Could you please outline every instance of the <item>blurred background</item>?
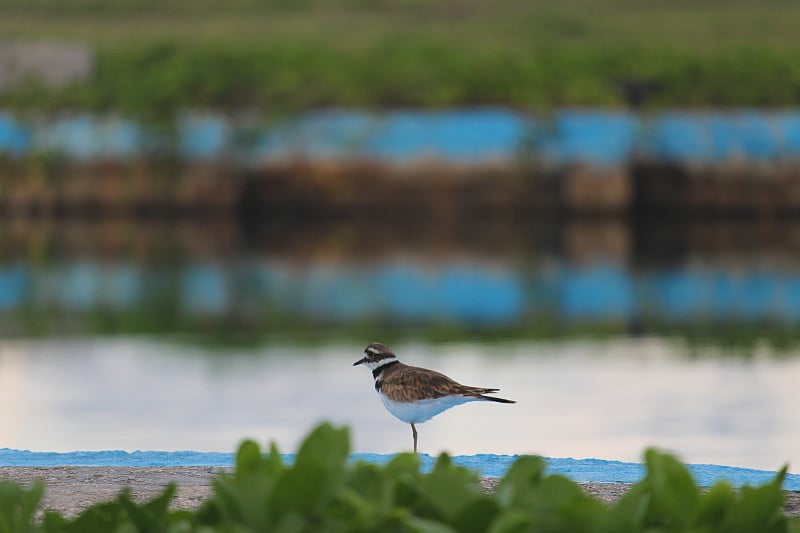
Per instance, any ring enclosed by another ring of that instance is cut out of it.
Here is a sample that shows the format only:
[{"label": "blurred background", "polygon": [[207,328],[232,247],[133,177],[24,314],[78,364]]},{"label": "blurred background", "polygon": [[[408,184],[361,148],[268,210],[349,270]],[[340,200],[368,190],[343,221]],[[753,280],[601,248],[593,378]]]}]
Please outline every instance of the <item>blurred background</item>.
[{"label": "blurred background", "polygon": [[420,450],[636,460],[648,444],[670,449],[692,462],[799,471],[800,435],[795,384],[800,382],[800,116],[800,4],[782,0],[637,1],[317,0],[0,0],[0,447],[49,451],[92,449],[231,450],[247,435],[291,452],[313,423],[325,419],[352,426],[355,451],[390,453],[410,448],[409,429],[383,410],[367,373],[350,367],[370,341],[386,342],[407,363],[436,368],[464,383],[500,388],[517,406],[471,405],[448,412],[420,429]]}]

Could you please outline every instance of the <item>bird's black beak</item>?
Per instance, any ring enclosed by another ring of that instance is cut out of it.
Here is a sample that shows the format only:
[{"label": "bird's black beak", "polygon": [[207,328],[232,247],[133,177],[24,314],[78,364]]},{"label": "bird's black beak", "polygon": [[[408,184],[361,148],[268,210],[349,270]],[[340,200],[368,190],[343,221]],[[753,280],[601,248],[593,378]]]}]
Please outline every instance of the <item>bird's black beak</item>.
[{"label": "bird's black beak", "polygon": [[365,362],[365,358],[363,358],[359,360],[355,362],[354,362],[352,366],[356,366],[361,364]]}]

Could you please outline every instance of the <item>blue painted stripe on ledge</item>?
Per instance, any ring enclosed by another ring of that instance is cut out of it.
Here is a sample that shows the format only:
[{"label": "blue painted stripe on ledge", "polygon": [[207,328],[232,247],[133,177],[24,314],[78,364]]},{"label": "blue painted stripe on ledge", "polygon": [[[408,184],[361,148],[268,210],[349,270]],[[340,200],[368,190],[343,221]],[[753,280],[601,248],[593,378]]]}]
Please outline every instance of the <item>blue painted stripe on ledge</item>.
[{"label": "blue painted stripe on ledge", "polygon": [[[208,112],[182,113],[177,122],[178,148],[185,157],[196,160],[238,158],[255,163],[288,157],[321,158],[372,158],[389,163],[434,158],[446,161],[469,162],[514,160],[525,151],[543,160],[558,164],[581,162],[599,165],[624,165],[633,157],[670,162],[731,163],[795,160],[800,154],[800,112],[796,109],[769,111],[745,109],[706,112],[671,110],[645,115],[606,109],[560,109],[547,116],[535,116],[498,107],[439,110],[399,110],[380,112],[340,109],[317,110],[278,121],[254,130],[251,121]],[[128,159],[170,144],[164,137],[127,117],[88,113],[30,120],[0,109],[0,151],[14,156],[52,150],[77,159],[113,158]]]},{"label": "blue painted stripe on ledge", "polygon": [[[139,467],[170,466],[232,466],[234,462],[234,453],[182,451],[171,452],[149,451],[95,451],[62,453],[48,452],[35,452],[2,448],[0,452],[0,466],[14,467],[79,466],[116,466]],[[636,482],[644,475],[643,464],[594,459],[547,458],[548,472],[564,475],[578,482]],[[700,486],[709,486],[719,480],[727,480],[736,486],[764,484],[775,476],[776,472],[718,465],[694,464],[688,466]],[[457,456],[452,459],[455,463],[478,471],[485,477],[501,477],[518,456],[481,454],[470,456]],[[394,455],[367,454],[352,454],[351,459],[383,464],[391,460]],[[783,485],[786,490],[800,491],[800,474],[788,474]],[[422,454],[423,470],[430,470],[436,458]],[[283,454],[284,462],[292,463],[294,454]]]}]

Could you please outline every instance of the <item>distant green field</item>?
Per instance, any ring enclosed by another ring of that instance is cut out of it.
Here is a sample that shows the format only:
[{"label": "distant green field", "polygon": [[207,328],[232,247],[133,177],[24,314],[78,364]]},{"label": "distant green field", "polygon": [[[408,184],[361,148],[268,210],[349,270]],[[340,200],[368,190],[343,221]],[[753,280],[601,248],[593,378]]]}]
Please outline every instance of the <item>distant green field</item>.
[{"label": "distant green field", "polygon": [[169,39],[181,42],[280,43],[286,38],[341,49],[365,49],[390,40],[431,40],[467,51],[498,49],[526,52],[533,46],[563,46],[568,45],[654,47],[681,48],[697,52],[744,46],[800,48],[800,3],[793,0],[697,0],[672,0],[505,0],[497,3],[484,0],[229,0],[208,1],[174,0],[0,0],[0,35],[7,37],[60,37],[86,39],[104,45]]},{"label": "distant green field", "polygon": [[84,85],[56,92],[30,87],[0,97],[0,107],[80,107],[162,115],[167,110],[185,106],[228,107],[258,106],[283,111],[335,105],[370,107],[504,105],[527,109],[569,105],[624,106],[623,82],[643,83],[656,87],[645,103],[655,106],[800,106],[800,1],[702,0],[698,1],[614,0],[505,0],[499,3],[482,0],[228,0],[224,1],[158,0],[0,0],[0,35],[4,39],[65,39],[92,43],[97,46],[99,63],[95,79]]}]

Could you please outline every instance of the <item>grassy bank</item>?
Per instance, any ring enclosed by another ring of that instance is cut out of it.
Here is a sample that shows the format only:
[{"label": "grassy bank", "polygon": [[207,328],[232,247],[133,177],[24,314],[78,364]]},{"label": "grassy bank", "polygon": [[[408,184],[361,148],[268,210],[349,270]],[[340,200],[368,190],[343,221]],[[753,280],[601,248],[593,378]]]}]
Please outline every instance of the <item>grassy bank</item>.
[{"label": "grassy bank", "polygon": [[623,106],[630,95],[623,87],[633,84],[648,87],[645,104],[653,106],[800,106],[800,64],[795,60],[800,49],[800,5],[779,0],[753,4],[740,0],[673,3],[577,0],[567,3],[513,0],[499,4],[466,0],[422,2],[414,0],[345,0],[266,3],[246,0],[194,4],[186,0],[158,3],[147,0],[77,0],[58,2],[47,0],[5,0],[0,3],[0,34],[7,38],[73,40],[92,43],[97,49],[97,67],[91,80],[57,92],[31,86],[0,95],[0,106],[21,109],[56,109],[77,107],[159,117],[178,107],[256,108],[284,112],[325,106],[376,107],[446,107],[502,104],[523,109],[540,109],[556,106]]},{"label": "grassy bank", "polygon": [[0,105],[17,109],[53,110],[76,107],[99,111],[112,109],[136,116],[160,116],[176,108],[197,107],[233,110],[249,106],[280,113],[329,106],[368,108],[412,106],[426,108],[495,105],[504,105],[522,109],[542,109],[559,106],[624,106],[626,101],[625,83],[647,83],[655,87],[646,101],[649,105],[665,107],[701,106],[728,107],[792,106],[800,104],[800,68],[796,51],[747,48],[698,55],[690,51],[651,49],[630,50],[622,47],[584,49],[573,46],[535,48],[526,52],[504,51],[467,51],[446,43],[416,41],[397,44],[386,40],[364,51],[335,50],[298,41],[255,46],[160,43],[121,45],[98,50],[96,74],[87,82],[56,91],[30,85],[0,96]]}]

